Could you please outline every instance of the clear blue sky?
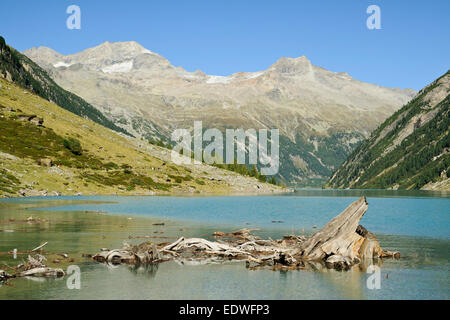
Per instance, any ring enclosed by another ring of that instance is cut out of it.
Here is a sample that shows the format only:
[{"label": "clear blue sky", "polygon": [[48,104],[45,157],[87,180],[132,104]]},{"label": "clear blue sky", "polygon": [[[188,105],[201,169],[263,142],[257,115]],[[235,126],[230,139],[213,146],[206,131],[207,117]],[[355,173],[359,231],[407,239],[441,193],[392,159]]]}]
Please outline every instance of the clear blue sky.
[{"label": "clear blue sky", "polygon": [[[253,0],[185,0],[105,1],[101,0],[7,1],[0,2],[0,33],[8,43],[21,51],[34,46],[48,46],[64,54],[74,53],[107,41],[137,41],[145,47],[166,57],[176,66],[181,66],[190,71],[200,69],[209,74],[226,75],[240,71],[256,71],[265,69],[282,56],[295,57],[306,55],[314,64],[333,71],[345,71],[357,79],[385,86],[419,89],[447,71],[450,66],[450,1],[378,0],[324,1],[280,0],[275,1]],[[67,30],[66,25],[66,8],[73,3],[80,6],[82,14],[82,30]],[[367,30],[366,25],[366,9],[371,3],[381,7],[381,30]]]}]

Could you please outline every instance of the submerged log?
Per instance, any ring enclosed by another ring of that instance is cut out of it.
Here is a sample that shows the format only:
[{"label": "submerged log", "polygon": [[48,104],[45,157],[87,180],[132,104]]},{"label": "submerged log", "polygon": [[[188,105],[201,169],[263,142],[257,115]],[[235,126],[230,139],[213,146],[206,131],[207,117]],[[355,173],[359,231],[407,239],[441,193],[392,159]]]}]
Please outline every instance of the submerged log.
[{"label": "submerged log", "polygon": [[165,251],[182,251],[188,249],[193,249],[202,251],[208,254],[214,254],[228,256],[233,256],[241,254],[244,255],[248,255],[249,253],[236,247],[227,244],[216,242],[209,241],[201,238],[194,238],[186,239],[182,237],[172,244],[167,246],[162,249]]},{"label": "submerged log", "polygon": [[55,269],[47,267],[37,267],[39,268],[35,268],[28,270],[27,270],[18,274],[17,277],[24,277],[28,276],[41,277],[61,277],[65,275],[65,272],[61,269]]}]

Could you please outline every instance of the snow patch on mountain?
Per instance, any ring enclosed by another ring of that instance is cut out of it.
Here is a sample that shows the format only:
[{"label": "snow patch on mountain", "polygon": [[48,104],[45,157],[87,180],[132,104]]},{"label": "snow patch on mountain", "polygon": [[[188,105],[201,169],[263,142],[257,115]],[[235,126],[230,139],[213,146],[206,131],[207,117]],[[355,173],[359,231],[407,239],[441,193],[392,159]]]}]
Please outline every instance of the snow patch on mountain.
[{"label": "snow patch on mountain", "polygon": [[123,73],[131,71],[133,67],[133,61],[124,61],[126,62],[117,63],[103,68],[102,71],[105,73]]},{"label": "snow patch on mountain", "polygon": [[223,76],[209,76],[208,81],[207,79],[206,83],[211,84],[228,84],[232,78]]},{"label": "snow patch on mountain", "polygon": [[63,67],[68,67],[72,65],[72,64],[65,63],[65,62],[60,61],[52,65],[56,68]]}]

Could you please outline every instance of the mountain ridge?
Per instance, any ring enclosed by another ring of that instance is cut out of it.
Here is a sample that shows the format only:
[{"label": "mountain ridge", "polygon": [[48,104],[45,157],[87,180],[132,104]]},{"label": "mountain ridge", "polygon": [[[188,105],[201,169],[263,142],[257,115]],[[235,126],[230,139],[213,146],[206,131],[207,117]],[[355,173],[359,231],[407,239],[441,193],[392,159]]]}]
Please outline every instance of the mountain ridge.
[{"label": "mountain ridge", "polygon": [[313,65],[307,57],[281,58],[266,69],[258,72],[238,72],[228,76],[207,75],[201,69],[191,73],[180,67],[173,66],[170,61],[134,42],[106,43],[66,56],[49,55],[47,49],[26,50],[25,54],[45,68],[59,85],[81,96],[91,103],[117,124],[137,137],[170,142],[171,131],[178,128],[192,129],[194,120],[202,120],[205,128],[279,128],[282,141],[280,152],[281,165],[278,178],[290,185],[317,185],[326,180],[358,143],[367,137],[374,128],[409,100],[415,92],[409,89],[387,88],[359,81],[342,72],[337,73]]},{"label": "mountain ridge", "polygon": [[[42,57],[36,59],[43,62],[49,58],[44,56],[51,56],[55,59],[70,59],[74,57],[81,57],[84,59],[92,55],[92,53],[101,52],[102,57],[105,53],[116,54],[118,49],[122,48],[122,54],[128,54],[127,59],[135,58],[141,54],[149,54],[162,59],[170,64],[170,61],[157,53],[147,49],[136,41],[130,41],[112,42],[107,41],[90,48],[85,49],[79,52],[65,55],[49,47],[44,46],[34,47],[21,52],[28,56],[35,56],[39,55]],[[206,74],[200,69],[190,72],[179,66],[170,65],[175,69],[183,70],[190,74],[203,75],[207,77],[212,77],[231,78],[235,75],[248,74],[255,74],[270,70],[275,70],[281,65],[281,73],[287,74],[289,69],[283,69],[283,66],[290,65],[301,64],[309,68],[312,66],[318,68],[345,78],[375,86],[382,88],[386,88],[394,90],[406,91],[410,93],[416,93],[414,89],[409,88],[389,87],[384,87],[380,85],[357,80],[349,75],[347,72],[337,72],[331,71],[319,66],[312,65],[311,60],[304,56],[290,57],[285,56],[280,58],[268,66],[267,69],[256,71],[240,71],[232,73],[228,75],[220,75]],[[125,58],[120,55],[114,55],[106,60],[119,60]]]}]

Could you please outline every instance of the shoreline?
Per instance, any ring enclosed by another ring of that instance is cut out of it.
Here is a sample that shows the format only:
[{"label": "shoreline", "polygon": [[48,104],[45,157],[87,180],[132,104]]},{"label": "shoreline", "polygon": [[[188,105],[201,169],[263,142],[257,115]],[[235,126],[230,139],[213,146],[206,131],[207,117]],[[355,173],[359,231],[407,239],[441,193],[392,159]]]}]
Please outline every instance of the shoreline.
[{"label": "shoreline", "polygon": [[0,199],[14,199],[39,198],[46,198],[53,199],[61,197],[79,197],[90,196],[88,197],[97,196],[247,196],[270,195],[277,195],[290,193],[294,193],[296,190],[291,188],[281,189],[274,188],[266,191],[228,191],[216,191],[210,192],[206,191],[190,192],[176,191],[178,192],[130,192],[124,191],[113,193],[82,193],[66,194],[58,192],[58,193],[50,192],[52,193],[31,192],[24,195],[12,195],[8,196],[4,195],[0,195]]}]

